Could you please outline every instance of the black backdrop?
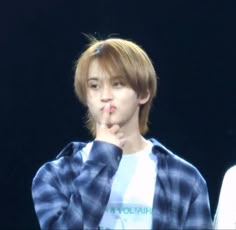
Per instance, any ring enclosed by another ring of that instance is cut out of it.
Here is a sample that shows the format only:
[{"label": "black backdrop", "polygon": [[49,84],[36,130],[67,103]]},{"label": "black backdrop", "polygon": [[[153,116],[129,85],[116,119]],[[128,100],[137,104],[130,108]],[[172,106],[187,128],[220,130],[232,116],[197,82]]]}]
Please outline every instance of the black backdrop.
[{"label": "black backdrop", "polygon": [[151,115],[151,130],[147,136],[154,136],[172,150],[198,167],[208,183],[212,213],[214,215],[221,183],[225,170],[236,162],[236,141],[235,118],[236,114],[235,91],[235,73],[236,47],[235,16],[236,4],[235,0],[219,1],[128,1],[124,2],[107,0],[94,1],[64,0],[37,1],[27,0],[10,0],[5,2],[1,0],[0,13],[0,72],[1,82],[0,87],[1,108],[1,194],[2,202],[1,229],[39,229],[31,198],[31,181],[38,168],[45,162],[52,159],[68,142],[76,140],[86,140],[91,138],[83,125],[83,115],[84,111],[73,93],[73,63],[87,42],[82,33],[91,33],[98,37],[104,38],[112,34],[134,40],[144,48],[152,59],[160,78],[158,94]]}]

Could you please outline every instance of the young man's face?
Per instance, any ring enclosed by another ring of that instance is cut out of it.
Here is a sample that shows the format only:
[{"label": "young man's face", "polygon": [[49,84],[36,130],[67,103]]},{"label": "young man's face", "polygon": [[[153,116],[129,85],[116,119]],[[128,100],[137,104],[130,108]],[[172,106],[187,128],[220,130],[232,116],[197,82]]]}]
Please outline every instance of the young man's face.
[{"label": "young man's face", "polygon": [[105,104],[109,104],[110,115],[109,120],[107,125],[110,126],[117,124],[121,127],[123,127],[128,124],[132,126],[138,126],[139,109],[139,105],[145,103],[146,100],[138,98],[136,93],[127,83],[124,78],[117,76],[110,76],[101,68],[95,59],[90,65],[88,76],[87,101],[87,105],[90,112],[96,123],[100,123],[103,111]]}]

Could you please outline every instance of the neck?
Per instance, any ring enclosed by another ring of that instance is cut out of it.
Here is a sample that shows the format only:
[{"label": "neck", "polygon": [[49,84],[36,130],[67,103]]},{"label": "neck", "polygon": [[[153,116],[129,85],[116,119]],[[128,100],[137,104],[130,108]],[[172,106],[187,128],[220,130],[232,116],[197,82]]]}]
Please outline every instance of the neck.
[{"label": "neck", "polygon": [[147,148],[148,143],[142,135],[138,132],[139,133],[133,133],[129,135],[126,134],[125,136],[126,142],[125,140],[125,144],[123,148],[123,154],[129,154],[137,152],[143,150],[146,146]]},{"label": "neck", "polygon": [[138,116],[138,110],[136,116],[136,117],[128,122],[124,125],[122,126],[121,124],[121,132],[125,133],[124,134],[125,141],[125,145],[123,147],[123,154],[127,154],[134,153],[140,151],[145,148],[148,144],[148,143],[142,135],[140,134]]}]

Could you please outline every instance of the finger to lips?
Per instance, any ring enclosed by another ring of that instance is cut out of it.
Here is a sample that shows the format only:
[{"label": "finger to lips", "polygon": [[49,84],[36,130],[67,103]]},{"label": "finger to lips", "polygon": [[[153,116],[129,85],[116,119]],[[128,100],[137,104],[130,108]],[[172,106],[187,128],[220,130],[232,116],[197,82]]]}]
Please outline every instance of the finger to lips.
[{"label": "finger to lips", "polygon": [[105,104],[102,112],[101,123],[101,127],[107,127],[110,122],[110,104],[108,103],[106,104]]}]

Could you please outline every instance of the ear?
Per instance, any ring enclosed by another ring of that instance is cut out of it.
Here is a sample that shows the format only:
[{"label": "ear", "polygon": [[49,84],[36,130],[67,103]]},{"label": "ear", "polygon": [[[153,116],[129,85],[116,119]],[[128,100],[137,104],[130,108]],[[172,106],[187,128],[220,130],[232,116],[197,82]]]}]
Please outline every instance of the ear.
[{"label": "ear", "polygon": [[147,103],[150,98],[150,92],[148,89],[146,95],[142,96],[144,97],[139,97],[139,104],[142,105],[146,103]]}]

